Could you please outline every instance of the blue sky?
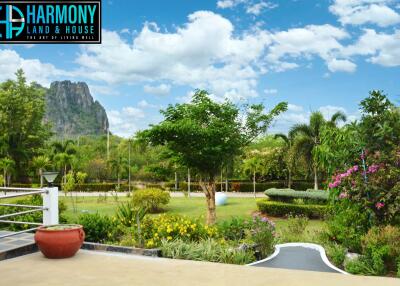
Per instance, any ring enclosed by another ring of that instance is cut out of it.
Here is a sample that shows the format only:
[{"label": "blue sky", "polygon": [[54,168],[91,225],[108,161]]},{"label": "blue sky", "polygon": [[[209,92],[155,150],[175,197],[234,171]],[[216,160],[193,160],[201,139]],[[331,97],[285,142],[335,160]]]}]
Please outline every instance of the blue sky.
[{"label": "blue sky", "polygon": [[160,120],[159,110],[168,104],[187,101],[195,88],[206,88],[216,100],[229,99],[237,103],[252,103],[263,102],[268,109],[281,101],[289,101],[289,110],[277,119],[270,132],[285,132],[292,124],[307,122],[310,111],[321,110],[327,117],[339,110],[345,112],[351,121],[359,117],[358,104],[373,89],[382,89],[395,102],[400,102],[400,0],[326,0],[322,1],[302,0],[203,0],[199,1],[169,0],[128,1],[124,0],[103,0],[103,45],[0,45],[0,81],[12,77],[17,68],[23,68],[29,80],[34,80],[46,86],[53,80],[87,81],[93,95],[107,110],[112,132],[125,137]]}]

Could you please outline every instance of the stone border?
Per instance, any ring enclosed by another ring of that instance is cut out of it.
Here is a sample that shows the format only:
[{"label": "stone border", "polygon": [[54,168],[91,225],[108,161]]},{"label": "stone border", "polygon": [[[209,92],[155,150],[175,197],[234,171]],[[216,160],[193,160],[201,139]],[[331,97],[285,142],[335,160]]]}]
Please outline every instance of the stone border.
[{"label": "stone border", "polygon": [[6,260],[25,255],[37,252],[39,250],[38,249],[37,245],[33,242],[30,244],[28,244],[17,247],[13,249],[7,250],[0,252],[0,261]]},{"label": "stone border", "polygon": [[281,248],[288,247],[301,247],[308,248],[319,251],[321,258],[326,265],[330,268],[338,272],[343,274],[350,275],[350,274],[338,268],[332,264],[329,260],[326,255],[325,249],[320,245],[311,243],[287,243],[283,244],[279,244],[275,246],[275,250],[273,254],[266,258],[262,260],[251,263],[246,265],[247,266],[252,266],[263,262],[268,261],[276,257],[279,253]]},{"label": "stone border", "polygon": [[146,249],[140,248],[128,247],[113,245],[109,245],[105,244],[88,242],[84,242],[81,248],[82,249],[94,251],[113,252],[138,255],[153,257],[161,257],[161,250],[159,249]]}]

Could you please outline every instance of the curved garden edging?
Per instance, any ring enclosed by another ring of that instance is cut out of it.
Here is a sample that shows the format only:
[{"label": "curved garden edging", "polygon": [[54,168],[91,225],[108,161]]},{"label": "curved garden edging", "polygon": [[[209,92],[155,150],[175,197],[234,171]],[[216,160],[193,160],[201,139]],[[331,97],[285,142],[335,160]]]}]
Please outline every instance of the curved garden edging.
[{"label": "curved garden edging", "polygon": [[266,258],[246,265],[249,266],[254,266],[261,263],[272,260],[278,256],[282,248],[291,247],[301,247],[311,249],[318,251],[320,255],[323,262],[327,266],[331,269],[335,271],[340,273],[349,275],[350,274],[338,268],[332,264],[329,260],[326,255],[325,249],[320,245],[311,243],[286,243],[284,244],[279,244],[275,246],[275,250],[273,254]]}]

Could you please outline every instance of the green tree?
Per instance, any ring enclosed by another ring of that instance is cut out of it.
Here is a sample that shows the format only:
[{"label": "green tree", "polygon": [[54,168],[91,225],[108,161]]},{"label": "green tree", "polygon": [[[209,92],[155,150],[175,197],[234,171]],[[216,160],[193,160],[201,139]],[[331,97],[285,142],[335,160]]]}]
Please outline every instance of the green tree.
[{"label": "green tree", "polygon": [[293,144],[294,142],[293,137],[285,135],[285,134],[280,133],[275,135],[275,139],[280,138],[284,142],[283,151],[285,153],[284,158],[285,163],[287,170],[287,179],[288,187],[290,190],[292,183],[292,176],[293,170],[295,166],[294,163]]},{"label": "green tree", "polygon": [[0,157],[10,157],[15,163],[15,174],[20,179],[26,178],[29,161],[35,156],[39,154],[46,141],[51,135],[49,125],[44,123],[43,119],[45,112],[45,98],[44,89],[33,83],[27,84],[22,70],[16,71],[16,80],[8,80],[0,84],[0,152]]},{"label": "green tree", "polygon": [[32,163],[34,169],[38,171],[38,173],[40,181],[40,187],[43,187],[43,170],[50,165],[50,161],[48,157],[47,156],[41,155],[42,156],[37,156],[33,158]]},{"label": "green tree", "polygon": [[127,169],[128,165],[127,159],[122,156],[123,155],[118,155],[117,158],[110,160],[109,165],[110,163],[111,168],[115,173],[117,177],[118,190],[120,187],[120,182],[121,176],[126,169]]},{"label": "green tree", "polygon": [[3,172],[3,179],[4,187],[6,187],[10,182],[10,178],[11,174],[14,170],[15,166],[15,162],[10,158],[4,158],[0,160],[0,168]]},{"label": "green tree", "polygon": [[62,170],[63,178],[63,183],[65,186],[67,180],[66,175],[67,175],[68,167],[71,167],[74,161],[76,153],[77,153],[74,141],[70,140],[60,142],[56,141],[51,144],[52,152],[52,156],[53,156],[52,160],[56,166],[58,168]]},{"label": "green tree", "polygon": [[165,110],[160,111],[165,118],[162,122],[141,133],[140,136],[155,145],[163,145],[167,147],[174,162],[178,162],[182,166],[195,170],[200,176],[200,185],[206,195],[207,207],[207,224],[213,224],[216,220],[215,195],[215,179],[221,168],[242,152],[243,148],[247,146],[256,138],[267,130],[274,117],[287,109],[287,103],[280,103],[268,113],[265,114],[263,104],[246,106],[244,119],[240,115],[240,111],[238,107],[227,101],[220,103],[212,101],[206,91],[197,90],[190,103],[171,105]]},{"label": "green tree", "polygon": [[321,112],[313,112],[310,117],[309,124],[297,124],[292,127],[289,132],[289,136],[296,139],[293,146],[296,155],[303,155],[309,163],[312,169],[314,177],[314,189],[317,190],[318,188],[318,164],[317,157],[315,153],[316,148],[320,143],[320,137],[322,128],[327,125],[328,125],[334,128],[339,120],[346,121],[346,116],[341,112],[337,112],[333,115],[329,121],[325,120]]}]

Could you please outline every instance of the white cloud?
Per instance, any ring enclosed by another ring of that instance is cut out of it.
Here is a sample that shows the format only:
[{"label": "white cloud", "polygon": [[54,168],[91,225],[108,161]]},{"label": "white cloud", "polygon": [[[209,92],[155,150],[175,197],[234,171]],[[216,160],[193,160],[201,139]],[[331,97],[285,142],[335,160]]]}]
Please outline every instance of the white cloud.
[{"label": "white cloud", "polygon": [[400,23],[400,14],[399,14],[389,6],[395,1],[389,0],[335,0],[333,4],[329,8],[331,12],[339,17],[339,21],[344,25],[348,24],[355,25],[360,25],[369,23],[377,25],[381,27],[385,27],[396,24]]},{"label": "white cloud", "polygon": [[357,67],[354,63],[348,60],[344,60],[332,59],[327,63],[328,69],[332,72],[339,72],[337,71],[348,72],[350,73],[355,72],[355,71]]},{"label": "white cloud", "polygon": [[217,2],[217,7],[222,9],[231,8],[232,8],[238,5],[247,1],[248,0],[220,0],[218,1]]},{"label": "white cloud", "polygon": [[345,48],[343,52],[344,55],[349,56],[359,55],[368,56],[367,60],[372,63],[377,64],[388,67],[393,67],[400,66],[400,30],[396,30],[393,34],[378,33],[374,30],[370,29],[365,29],[363,35],[358,39],[356,43]]},{"label": "white cloud", "polygon": [[276,89],[264,89],[264,93],[267,94],[277,94],[278,92],[278,90]]},{"label": "white cloud", "polygon": [[288,111],[296,112],[300,112],[304,110],[302,106],[297,105],[293,104],[288,104]]},{"label": "white cloud", "polygon": [[166,84],[161,84],[157,86],[145,85],[144,86],[144,92],[149,94],[156,95],[167,95],[170,93],[171,87],[170,85]]},{"label": "white cloud", "polygon": [[140,121],[141,122],[145,116],[145,114],[140,108],[132,107],[128,106],[123,108],[119,111],[120,110],[112,110],[107,112],[108,117],[110,125],[110,130],[114,133],[118,135],[123,137],[127,137],[132,136],[135,132],[139,130]]},{"label": "white cloud", "polygon": [[[295,28],[284,31],[279,31],[271,35],[272,44],[268,47],[268,53],[266,57],[266,61],[271,64],[270,69],[280,72],[290,69],[297,68],[299,65],[293,62],[287,62],[288,58],[291,58],[295,60],[305,58],[310,59],[314,56],[319,56],[328,63],[333,61],[343,48],[343,46],[339,41],[349,38],[349,34],[344,29],[338,28],[328,24],[323,25],[310,25],[300,28]],[[346,64],[342,62],[339,63],[335,62],[336,66],[340,64]],[[348,71],[350,65],[348,62],[346,71]],[[338,71],[341,69],[337,68],[335,69]]]},{"label": "white cloud", "polygon": [[273,3],[261,1],[263,2],[261,2],[254,4],[251,5],[246,8],[246,13],[255,15],[257,16],[261,14],[263,10],[268,9],[273,9],[278,7],[278,5]]},{"label": "white cloud", "polygon": [[69,76],[71,73],[58,69],[53,65],[48,63],[44,63],[37,59],[26,59],[21,57],[16,51],[9,49],[0,49],[0,81],[2,81],[15,78],[15,73],[18,69],[22,68],[24,71],[28,81],[35,81],[40,84],[47,87],[50,85],[51,81],[58,77],[63,76]]},{"label": "white cloud", "polygon": [[204,11],[198,11],[188,16],[188,23],[180,27],[174,32],[161,32],[155,24],[146,24],[140,33],[129,42],[121,38],[118,33],[110,31],[103,31],[103,45],[84,45],[76,62],[82,66],[80,73],[94,80],[100,80],[109,83],[133,83],[158,80],[169,81],[174,84],[187,85],[193,88],[207,88],[218,97],[228,97],[232,99],[242,96],[247,97],[257,96],[256,87],[260,67],[258,63],[270,41],[268,33],[260,30],[245,32],[238,36],[234,35],[234,28],[231,22],[225,18],[212,12]]},{"label": "white cloud", "polygon": [[152,104],[151,104],[145,100],[142,100],[138,102],[138,107],[143,108],[156,108],[159,106]]},{"label": "white cloud", "polygon": [[[272,133],[287,133],[293,125],[298,124],[308,124],[310,116],[312,112],[305,110],[303,106],[291,104],[288,104],[288,111],[278,116],[274,122],[269,131]],[[323,115],[326,120],[330,120],[333,114],[339,111],[344,113],[347,117],[347,123],[355,120],[360,118],[360,115],[358,111],[354,112],[348,112],[344,107],[338,106],[327,105],[317,108]],[[344,125],[345,123],[340,122],[339,125]]]}]

